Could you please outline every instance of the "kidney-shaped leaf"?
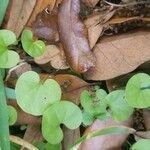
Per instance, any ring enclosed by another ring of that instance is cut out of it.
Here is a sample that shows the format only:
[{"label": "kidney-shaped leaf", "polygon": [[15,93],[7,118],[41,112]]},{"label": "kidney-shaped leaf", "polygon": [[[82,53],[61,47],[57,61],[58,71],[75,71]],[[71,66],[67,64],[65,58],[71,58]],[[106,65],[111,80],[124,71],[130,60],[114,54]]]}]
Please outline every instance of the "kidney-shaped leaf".
[{"label": "kidney-shaped leaf", "polygon": [[56,81],[52,79],[48,79],[45,81],[40,80],[39,76],[36,72],[30,71],[27,72],[22,74],[18,80],[16,86],[15,91],[16,89],[16,97],[18,105],[26,112],[36,116],[38,115],[42,115],[48,106],[61,99],[61,89],[59,85]]},{"label": "kidney-shaped leaf", "polygon": [[16,38],[15,34],[11,31],[3,29],[4,30],[0,30],[0,68],[10,68],[16,65],[17,65],[17,64],[19,61],[19,55],[14,51],[8,49],[8,46],[15,43],[16,42]]},{"label": "kidney-shaped leaf", "polygon": [[140,140],[134,144],[131,148],[131,150],[149,150],[150,146],[150,139],[144,139]]},{"label": "kidney-shaped leaf", "polygon": [[42,122],[42,132],[44,137],[49,143],[53,144],[57,144],[61,142],[63,138],[63,133],[60,127],[60,124],[64,124],[67,128],[71,129],[75,129],[79,127],[82,121],[82,113],[78,106],[72,103],[73,102],[66,101],[63,101],[55,103],[46,110],[43,115]]},{"label": "kidney-shaped leaf", "polygon": [[21,40],[23,48],[26,52],[27,53],[31,56],[33,57],[37,57],[42,55],[44,53],[45,49],[45,43],[42,41],[41,40],[33,41],[33,35],[31,31],[29,30],[24,30],[21,37]]},{"label": "kidney-shaped leaf", "polygon": [[135,75],[131,78],[129,80],[126,87],[126,90],[125,90],[127,102],[133,107],[140,108],[145,108],[150,106],[150,76],[144,73],[139,73]]},{"label": "kidney-shaped leaf", "polygon": [[130,106],[128,104],[125,98],[125,94],[124,90],[118,90],[114,91],[107,95],[106,99],[113,118],[114,119],[117,121],[123,121],[128,119],[133,112],[133,108]]}]

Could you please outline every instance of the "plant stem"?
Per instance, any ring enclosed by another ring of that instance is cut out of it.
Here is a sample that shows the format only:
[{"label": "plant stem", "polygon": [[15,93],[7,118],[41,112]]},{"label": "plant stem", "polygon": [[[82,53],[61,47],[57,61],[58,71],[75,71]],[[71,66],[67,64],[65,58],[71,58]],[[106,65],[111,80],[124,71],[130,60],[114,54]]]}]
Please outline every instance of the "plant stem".
[{"label": "plant stem", "polygon": [[6,96],[4,87],[3,78],[1,72],[1,68],[0,70],[0,144],[1,150],[10,150],[10,146],[9,133],[8,117],[8,114],[6,100]]}]

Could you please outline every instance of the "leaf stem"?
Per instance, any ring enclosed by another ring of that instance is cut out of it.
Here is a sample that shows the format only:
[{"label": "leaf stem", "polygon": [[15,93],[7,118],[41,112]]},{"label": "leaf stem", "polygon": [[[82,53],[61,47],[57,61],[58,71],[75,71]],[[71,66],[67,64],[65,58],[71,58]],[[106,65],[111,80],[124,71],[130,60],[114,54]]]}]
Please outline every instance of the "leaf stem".
[{"label": "leaf stem", "polygon": [[9,133],[8,117],[8,113],[7,109],[6,98],[5,90],[3,80],[2,74],[2,70],[0,68],[0,144],[1,150],[10,150],[10,146]]}]

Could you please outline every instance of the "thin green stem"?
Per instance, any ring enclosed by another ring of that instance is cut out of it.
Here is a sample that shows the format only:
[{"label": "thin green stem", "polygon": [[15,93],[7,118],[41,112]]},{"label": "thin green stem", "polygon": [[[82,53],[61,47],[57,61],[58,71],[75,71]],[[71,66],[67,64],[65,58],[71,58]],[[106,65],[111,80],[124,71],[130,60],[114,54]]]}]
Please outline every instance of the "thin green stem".
[{"label": "thin green stem", "polygon": [[9,133],[8,117],[8,113],[7,109],[6,98],[5,90],[3,80],[1,69],[0,70],[0,144],[1,150],[10,150],[10,146]]}]

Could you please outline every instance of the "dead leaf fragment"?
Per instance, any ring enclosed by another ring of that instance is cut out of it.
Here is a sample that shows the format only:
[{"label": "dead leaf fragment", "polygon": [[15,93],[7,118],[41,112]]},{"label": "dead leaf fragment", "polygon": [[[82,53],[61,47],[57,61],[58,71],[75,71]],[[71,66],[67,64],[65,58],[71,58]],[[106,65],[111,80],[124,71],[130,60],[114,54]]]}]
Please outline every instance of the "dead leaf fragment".
[{"label": "dead leaf fragment", "polygon": [[150,130],[150,110],[145,109],[144,108],[143,113],[144,122],[146,130]]},{"label": "dead leaf fragment", "polygon": [[139,65],[149,60],[150,60],[150,51],[149,46],[150,48],[150,41],[149,43],[150,37],[150,32],[146,31],[139,31],[137,32],[129,33],[121,35],[105,38],[102,39],[99,44],[96,45],[93,51],[96,57],[96,67],[88,71],[85,75],[88,80],[105,80],[110,79],[130,72],[137,68]]},{"label": "dead leaf fragment", "polygon": [[95,62],[95,58],[91,51],[89,46],[88,41],[85,35],[85,29],[84,25],[79,18],[80,5],[80,1],[78,0],[65,0],[61,3],[58,16],[58,21],[60,33],[60,37],[63,45],[67,61],[71,68],[77,72],[81,73],[85,72],[90,68],[94,66]]},{"label": "dead leaf fragment", "polygon": [[37,15],[35,21],[33,22],[31,26],[32,26],[32,30],[35,35],[39,38],[44,39],[52,43],[54,43],[58,41],[59,41],[58,25],[57,24],[57,12],[53,11],[51,13],[48,6],[47,8],[46,8],[41,12]]},{"label": "dead leaf fragment", "polygon": [[24,28],[33,10],[36,3],[36,0],[11,0],[9,6],[10,4],[8,11],[7,9],[7,14],[5,20],[4,28],[8,29],[12,31],[16,34],[16,35],[18,38]]},{"label": "dead leaf fragment", "polygon": [[90,88],[90,84],[86,82],[78,77],[72,75],[66,74],[60,74],[53,77],[53,79],[54,79],[59,83],[62,88],[62,94],[63,92],[62,99],[67,100],[69,100],[77,104],[78,106],[80,102],[80,95],[83,90],[88,89]]},{"label": "dead leaf fragment", "polygon": [[[121,147],[122,145],[125,141],[128,136],[128,135],[123,134],[125,135],[120,134],[122,135],[110,135],[95,137],[81,144],[80,148],[78,149],[81,150],[121,150]],[[112,120],[113,119],[109,119],[105,121],[96,120],[85,132],[85,134],[95,130],[99,130],[110,126],[117,125],[131,126],[132,122],[132,120],[131,119],[125,122],[122,122],[118,123]]]},{"label": "dead leaf fragment", "polygon": [[33,22],[34,22],[37,15],[41,12],[49,5],[50,10],[52,10],[54,8],[56,1],[57,0],[37,0],[36,3],[35,7],[33,11],[27,24],[29,27],[32,23]]},{"label": "dead leaf fragment", "polygon": [[50,62],[51,66],[56,69],[67,69],[69,68],[66,62],[66,58],[65,58],[63,50],[62,50],[60,45],[59,49],[57,46],[53,45],[47,45],[46,48],[45,52],[42,56],[38,57],[37,57],[33,60],[38,64],[45,64],[49,62]]},{"label": "dead leaf fragment", "polygon": [[86,5],[90,7],[95,7],[96,5],[99,1],[100,0],[82,0],[82,2]]}]

